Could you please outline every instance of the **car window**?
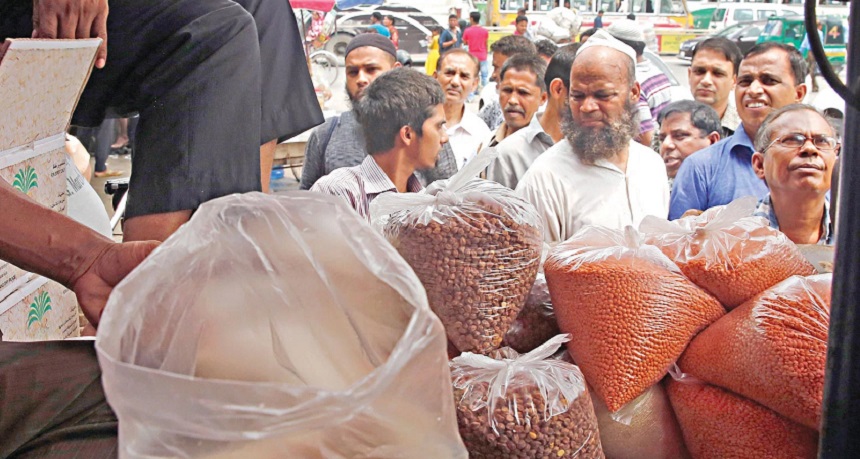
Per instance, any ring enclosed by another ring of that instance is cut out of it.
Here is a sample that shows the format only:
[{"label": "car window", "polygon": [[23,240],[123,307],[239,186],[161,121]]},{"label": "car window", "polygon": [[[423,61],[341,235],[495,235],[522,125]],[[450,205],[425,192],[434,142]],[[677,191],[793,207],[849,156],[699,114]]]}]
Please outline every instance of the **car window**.
[{"label": "car window", "polygon": [[442,26],[437,20],[432,17],[424,15],[418,15],[410,14],[409,16],[414,20],[423,26],[429,29],[435,26]]},{"label": "car window", "polygon": [[745,21],[754,19],[753,11],[750,9],[738,9],[734,11],[733,19],[737,21]]},{"label": "car window", "polygon": [[782,33],[782,21],[777,20],[773,20],[768,22],[765,26],[763,35],[770,37],[780,37]]},{"label": "car window", "polygon": [[736,24],[731,26],[730,26],[717,33],[716,36],[728,36],[733,33],[738,31],[745,26],[740,24]]},{"label": "car window", "polygon": [[715,21],[723,21],[726,15],[727,11],[725,8],[719,8],[715,10],[714,11],[714,12],[712,20]]},{"label": "car window", "polygon": [[742,33],[742,38],[747,38],[758,37],[762,32],[760,28],[756,26],[750,26],[747,30]]},{"label": "car window", "polygon": [[774,16],[778,13],[774,10],[759,10],[758,12],[757,10],[757,15],[758,19],[766,19],[770,17],[770,16]]}]

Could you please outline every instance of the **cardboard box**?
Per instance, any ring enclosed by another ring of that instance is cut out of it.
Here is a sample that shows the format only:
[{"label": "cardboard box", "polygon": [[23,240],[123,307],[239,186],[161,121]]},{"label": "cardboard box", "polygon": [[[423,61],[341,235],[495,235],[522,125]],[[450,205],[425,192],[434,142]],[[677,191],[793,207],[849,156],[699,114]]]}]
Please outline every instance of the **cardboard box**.
[{"label": "cardboard box", "polygon": [[80,332],[77,301],[74,293],[57,283],[40,276],[35,277],[0,303],[0,329],[3,341],[35,341],[61,339],[80,336]]},{"label": "cardboard box", "polygon": [[[101,40],[47,40],[13,39],[0,44],[0,178],[37,202],[60,213],[67,213],[65,133],[80,95],[92,69],[96,52]],[[77,318],[75,297],[62,287],[43,278],[31,279],[32,275],[6,261],[0,261],[0,324],[5,339],[55,339],[78,335],[70,327],[70,318]],[[39,320],[28,323],[26,313],[23,321],[19,315],[32,305],[37,305],[34,314],[38,315],[41,304],[21,292],[45,294],[51,299],[51,306]],[[30,301],[26,306],[22,301]]]}]

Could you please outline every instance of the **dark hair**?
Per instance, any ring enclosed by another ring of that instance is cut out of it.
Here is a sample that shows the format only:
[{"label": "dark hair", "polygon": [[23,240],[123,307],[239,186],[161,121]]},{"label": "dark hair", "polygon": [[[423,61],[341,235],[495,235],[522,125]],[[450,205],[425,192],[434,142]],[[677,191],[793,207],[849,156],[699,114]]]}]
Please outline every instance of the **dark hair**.
[{"label": "dark hair", "polygon": [[581,33],[579,37],[579,41],[582,42],[583,38],[591,37],[593,35],[600,29],[596,28],[590,28]]},{"label": "dark hair", "polygon": [[619,41],[629,46],[634,50],[637,57],[643,55],[645,47],[645,43],[641,41],[636,41],[630,40],[614,37]]},{"label": "dark hair", "polygon": [[510,70],[523,71],[530,71],[536,75],[536,79],[535,84],[544,92],[548,89],[544,80],[547,66],[544,60],[535,54],[515,54],[506,60],[499,75],[500,81],[504,79],[506,72]]},{"label": "dark hair", "polygon": [[379,12],[378,11],[374,11],[371,15],[372,18],[380,21],[383,19],[383,15]]},{"label": "dark hair", "polygon": [[774,49],[779,49],[784,51],[788,55],[790,67],[793,75],[795,86],[804,83],[807,72],[807,64],[800,52],[792,45],[769,41],[757,44],[744,55],[744,60],[767,52]]},{"label": "dark hair", "polygon": [[396,24],[396,18],[392,15],[386,15],[385,17],[389,19],[390,20],[392,25]]},{"label": "dark hair", "polygon": [[470,12],[469,16],[472,21],[476,24],[480,22],[481,14],[479,11],[472,11],[474,12]]},{"label": "dark hair", "polygon": [[438,82],[425,74],[401,67],[383,73],[366,88],[364,95],[355,106],[356,117],[365,132],[374,134],[365,136],[368,154],[374,154],[387,151],[394,147],[396,137],[403,126],[407,125],[413,128],[419,136],[423,135],[423,124],[432,115],[434,108],[444,102],[445,96]]},{"label": "dark hair", "polygon": [[663,108],[658,116],[658,124],[662,124],[666,118],[675,113],[684,113],[688,114],[692,125],[701,131],[701,135],[706,136],[713,132],[721,133],[721,121],[719,116],[713,108],[703,103],[692,100],[681,100],[668,104]]},{"label": "dark hair", "polygon": [[455,14],[450,14],[448,17],[449,21],[451,19],[459,19],[459,17]]},{"label": "dark hair", "polygon": [[442,55],[438,58],[436,68],[437,71],[441,69],[443,61],[444,61],[451,56],[456,55],[463,55],[468,57],[471,62],[475,65],[475,75],[478,75],[480,70],[480,64],[477,58],[465,49],[461,48],[453,48]]},{"label": "dark hair", "polygon": [[516,17],[515,23],[526,22],[528,21],[528,18],[525,16],[521,15]]},{"label": "dark hair", "polygon": [[537,53],[535,45],[526,37],[519,35],[508,35],[494,42],[490,47],[491,52],[501,54],[505,56],[510,57],[516,54],[526,53],[527,54],[535,54]]},{"label": "dark hair", "polygon": [[604,10],[602,10],[602,9],[598,11],[598,14],[603,14],[605,13]]},{"label": "dark hair", "polygon": [[772,129],[772,123],[778,118],[786,113],[801,110],[814,112],[823,118],[833,130],[827,117],[821,111],[810,105],[797,103],[785,106],[771,112],[765,119],[756,134],[754,140],[754,147],[757,152],[762,152],[768,145],[771,141]]},{"label": "dark hair", "polygon": [[547,66],[544,80],[547,87],[548,88],[553,80],[557,78],[562,80],[565,88],[569,90],[570,86],[570,71],[577,51],[580,45],[577,43],[561,47],[553,54],[551,59]]},{"label": "dark hair", "polygon": [[555,52],[559,49],[558,45],[551,40],[547,39],[543,39],[535,41],[535,46],[539,55],[549,57],[553,56]]},{"label": "dark hair", "polygon": [[527,10],[523,7],[524,8],[519,8],[517,11],[517,15],[519,16],[523,16],[525,15]]},{"label": "dark hair", "polygon": [[695,47],[692,57],[694,61],[697,53],[702,50],[710,50],[718,52],[724,55],[725,58],[733,64],[733,75],[737,75],[738,69],[743,56],[741,51],[736,43],[724,37],[717,36],[706,39],[701,42]]}]

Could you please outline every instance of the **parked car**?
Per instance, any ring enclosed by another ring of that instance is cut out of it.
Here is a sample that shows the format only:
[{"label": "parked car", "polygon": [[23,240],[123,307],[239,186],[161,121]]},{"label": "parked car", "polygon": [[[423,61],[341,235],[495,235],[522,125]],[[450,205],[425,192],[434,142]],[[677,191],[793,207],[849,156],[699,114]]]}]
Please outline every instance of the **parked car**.
[{"label": "parked car", "polygon": [[682,59],[691,60],[697,45],[706,39],[716,36],[721,36],[733,41],[737,44],[743,53],[745,53],[754,46],[765,27],[768,21],[756,21],[740,23],[730,26],[715,34],[703,35],[683,42],[680,47],[678,57]]},{"label": "parked car", "polygon": [[740,22],[750,21],[765,20],[772,16],[785,17],[798,16],[802,18],[802,10],[800,6],[792,6],[770,3],[720,3],[714,11],[709,27],[710,31],[717,31]]},{"label": "parked car", "polygon": [[410,7],[388,7],[375,9],[347,10],[338,14],[336,21],[336,31],[325,45],[326,49],[342,59],[345,55],[346,46],[353,37],[366,31],[369,27],[371,14],[375,11],[379,11],[382,15],[391,15],[396,19],[395,26],[399,33],[399,48],[406,51],[411,55],[413,62],[424,62],[427,54],[426,43],[427,36],[431,35],[431,28],[435,26],[442,26],[436,19]]}]

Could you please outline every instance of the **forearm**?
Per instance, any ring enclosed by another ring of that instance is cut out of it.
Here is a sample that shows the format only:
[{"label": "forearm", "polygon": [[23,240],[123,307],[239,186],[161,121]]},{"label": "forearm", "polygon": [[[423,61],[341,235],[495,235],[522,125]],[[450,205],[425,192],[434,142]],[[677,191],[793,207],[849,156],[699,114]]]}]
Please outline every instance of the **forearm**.
[{"label": "forearm", "polygon": [[0,227],[0,259],[6,260],[24,269],[50,278],[68,286],[88,268],[100,254],[111,245],[112,241],[60,214],[36,203],[10,186],[7,182],[0,180],[0,214],[4,215]]}]

